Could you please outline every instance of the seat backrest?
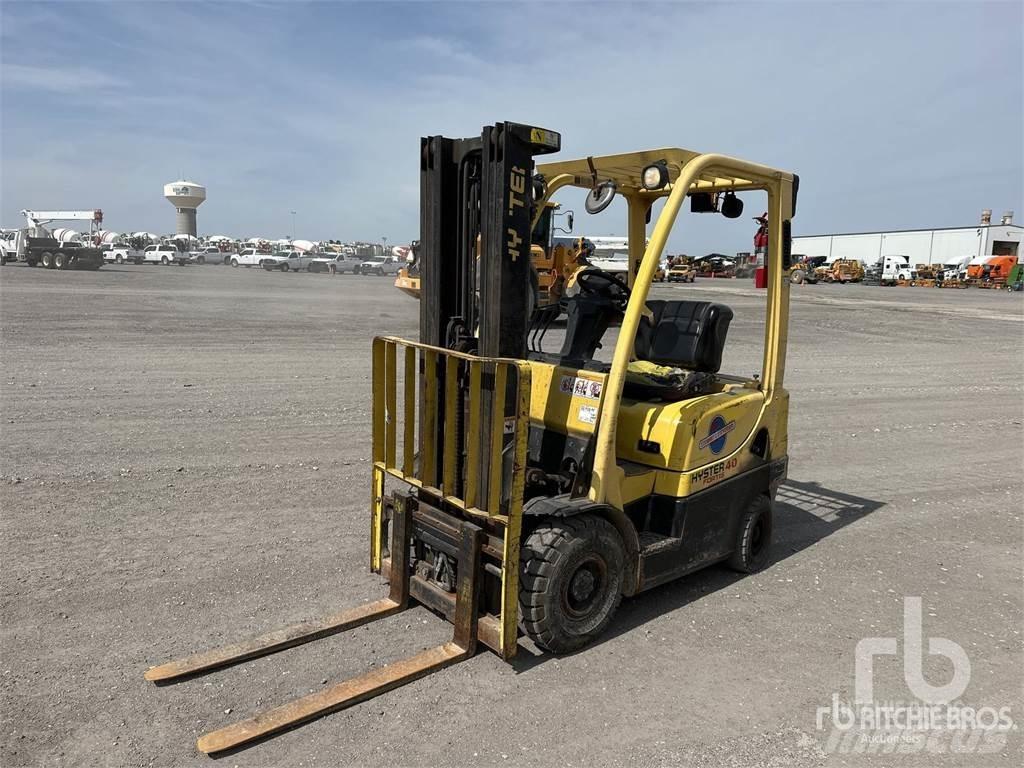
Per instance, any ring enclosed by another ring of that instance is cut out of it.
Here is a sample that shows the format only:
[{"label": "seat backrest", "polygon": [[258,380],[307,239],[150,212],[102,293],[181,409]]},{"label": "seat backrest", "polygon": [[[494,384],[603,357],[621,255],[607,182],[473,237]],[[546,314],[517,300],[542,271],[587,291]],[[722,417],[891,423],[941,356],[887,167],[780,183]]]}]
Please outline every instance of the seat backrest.
[{"label": "seat backrest", "polygon": [[654,317],[650,320],[643,318],[635,342],[635,353],[638,358],[662,365],[668,365],[694,371],[715,373],[719,371],[728,328],[734,312],[727,306],[710,302],[653,300],[646,302]]}]

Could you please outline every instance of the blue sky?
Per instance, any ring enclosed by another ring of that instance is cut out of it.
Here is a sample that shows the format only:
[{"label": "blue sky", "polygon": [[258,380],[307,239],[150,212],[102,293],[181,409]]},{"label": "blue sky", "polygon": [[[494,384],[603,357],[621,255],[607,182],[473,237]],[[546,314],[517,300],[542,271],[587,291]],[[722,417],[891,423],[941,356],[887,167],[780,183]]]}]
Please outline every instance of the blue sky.
[{"label": "blue sky", "polygon": [[[20,208],[103,208],[111,230],[173,230],[174,210],[161,196],[162,185],[183,175],[208,187],[208,200],[197,213],[201,234],[288,236],[294,209],[299,237],[407,241],[418,233],[418,138],[428,134],[471,136],[484,124],[507,119],[545,126],[563,133],[563,158],[668,145],[727,153],[795,171],[803,178],[795,231],[802,233],[961,225],[976,222],[981,208],[1012,209],[1024,220],[1024,98],[1020,3],[708,3],[640,4],[340,3],[4,3],[0,7],[0,224],[20,227]],[[735,223],[716,216],[686,216],[670,242],[671,251],[749,251],[754,226],[747,215]],[[591,220],[571,198],[580,234],[623,234],[621,208]],[[754,215],[763,203],[750,199],[746,213]]]}]

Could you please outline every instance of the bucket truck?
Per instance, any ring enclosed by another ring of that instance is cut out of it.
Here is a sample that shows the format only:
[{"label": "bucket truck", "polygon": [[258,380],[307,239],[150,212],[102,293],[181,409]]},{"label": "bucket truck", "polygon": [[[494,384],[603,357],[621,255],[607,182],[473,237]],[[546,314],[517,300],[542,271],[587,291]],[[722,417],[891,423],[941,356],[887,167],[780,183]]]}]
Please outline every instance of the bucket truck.
[{"label": "bucket truck", "polygon": [[30,267],[39,264],[45,267],[58,269],[77,268],[94,270],[103,265],[103,256],[99,248],[88,246],[69,238],[58,239],[45,225],[58,221],[90,221],[89,238],[90,243],[102,224],[102,210],[95,209],[86,211],[42,211],[22,210],[27,227],[7,234],[4,239],[2,261],[25,261]]}]

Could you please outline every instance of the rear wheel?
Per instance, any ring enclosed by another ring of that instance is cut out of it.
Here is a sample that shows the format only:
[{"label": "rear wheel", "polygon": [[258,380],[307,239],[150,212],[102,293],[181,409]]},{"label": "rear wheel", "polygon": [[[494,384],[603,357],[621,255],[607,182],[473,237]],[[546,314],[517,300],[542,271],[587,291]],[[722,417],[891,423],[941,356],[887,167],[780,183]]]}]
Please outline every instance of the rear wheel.
[{"label": "rear wheel", "polygon": [[167,255],[163,256],[162,256],[160,261],[161,265],[166,266],[170,263],[169,262]]},{"label": "rear wheel", "polygon": [[63,252],[59,252],[54,255],[53,260],[54,268],[57,269],[62,270],[66,268],[68,264],[68,257]]},{"label": "rear wheel", "polygon": [[41,253],[41,262],[43,267],[47,269],[52,269],[54,266],[54,257],[52,253],[48,252]]},{"label": "rear wheel", "polygon": [[802,284],[805,278],[805,274],[802,270],[797,270],[792,272],[790,276],[790,282],[794,284]]},{"label": "rear wheel", "polygon": [[600,635],[608,625],[621,600],[624,571],[625,551],[620,537],[612,525],[600,517],[585,514],[567,518],[551,518],[543,521],[524,541],[520,556],[521,574],[520,607],[524,629],[539,646],[556,653],[565,653],[579,649]]},{"label": "rear wheel", "polygon": [[753,573],[762,570],[769,563],[772,526],[771,501],[767,496],[757,495],[741,518],[737,534],[736,547],[728,562],[729,566],[738,572]]},{"label": "rear wheel", "polygon": [[117,254],[115,257],[115,263],[119,265],[123,263],[124,259],[124,258],[121,254]]}]

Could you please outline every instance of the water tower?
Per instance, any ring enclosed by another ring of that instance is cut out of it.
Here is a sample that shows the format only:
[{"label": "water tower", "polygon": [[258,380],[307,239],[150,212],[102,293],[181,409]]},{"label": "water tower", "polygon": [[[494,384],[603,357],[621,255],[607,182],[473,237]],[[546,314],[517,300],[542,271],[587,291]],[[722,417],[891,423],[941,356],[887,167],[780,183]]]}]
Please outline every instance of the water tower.
[{"label": "water tower", "polygon": [[206,198],[206,188],[191,181],[179,180],[164,185],[164,197],[175,206],[177,212],[176,223],[176,234],[183,235],[197,236],[196,215],[196,209]]}]

